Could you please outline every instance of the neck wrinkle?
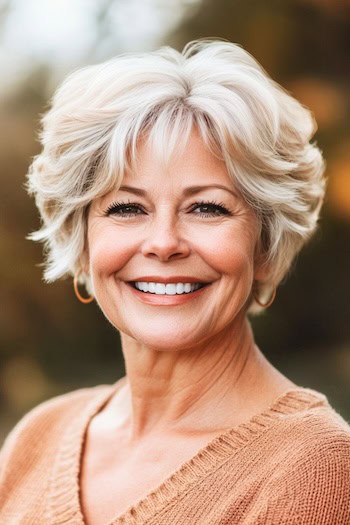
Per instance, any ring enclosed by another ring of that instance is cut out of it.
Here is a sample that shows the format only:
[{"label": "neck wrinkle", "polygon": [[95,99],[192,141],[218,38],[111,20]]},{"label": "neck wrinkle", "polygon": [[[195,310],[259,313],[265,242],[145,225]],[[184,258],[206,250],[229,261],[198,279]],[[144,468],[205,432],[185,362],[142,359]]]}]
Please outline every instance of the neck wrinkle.
[{"label": "neck wrinkle", "polygon": [[256,360],[256,348],[249,322],[245,319],[237,329],[230,329],[195,349],[164,351],[153,350],[140,345],[129,336],[122,334],[123,350],[126,364],[127,378],[123,394],[123,406],[125,413],[125,424],[129,427],[130,441],[137,441],[151,433],[160,432],[181,432],[192,427],[193,431],[212,428],[213,406],[217,414],[217,424],[221,425],[228,404],[233,409],[241,405],[240,390],[244,391],[245,377],[248,363]]}]

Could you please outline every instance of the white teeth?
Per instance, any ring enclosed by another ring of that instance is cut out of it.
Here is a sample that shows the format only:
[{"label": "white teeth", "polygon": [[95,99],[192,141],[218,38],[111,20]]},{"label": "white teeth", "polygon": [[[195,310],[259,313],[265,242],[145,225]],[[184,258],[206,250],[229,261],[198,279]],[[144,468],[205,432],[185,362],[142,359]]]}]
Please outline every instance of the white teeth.
[{"label": "white teeth", "polygon": [[172,283],[168,284],[166,284],[165,291],[166,294],[169,295],[175,295],[177,292],[176,288],[176,284]]},{"label": "white teeth", "polygon": [[176,293],[178,294],[182,294],[184,291],[184,285],[181,283],[177,283],[176,286]]},{"label": "white teeth", "polygon": [[135,287],[139,290],[150,293],[161,295],[174,295],[188,293],[195,291],[201,287],[201,283],[168,283],[168,284],[149,282],[135,282]]},{"label": "white teeth", "polygon": [[[155,286],[155,294],[165,294],[166,288],[165,284],[160,283],[156,283]],[[148,291],[148,283],[144,283],[145,287],[147,287],[147,290],[143,289],[143,291]]]},{"label": "white teeth", "polygon": [[152,293],[155,293],[156,287],[155,283],[154,282],[150,282],[149,284],[148,282],[148,291]]}]

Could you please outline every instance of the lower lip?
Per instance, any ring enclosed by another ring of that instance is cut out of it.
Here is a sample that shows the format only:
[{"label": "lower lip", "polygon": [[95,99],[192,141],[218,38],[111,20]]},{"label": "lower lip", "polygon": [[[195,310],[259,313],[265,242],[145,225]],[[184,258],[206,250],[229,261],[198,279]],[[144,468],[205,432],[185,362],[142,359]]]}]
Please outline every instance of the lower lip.
[{"label": "lower lip", "polygon": [[131,285],[127,284],[128,287],[137,298],[145,304],[156,305],[164,305],[171,306],[180,305],[199,297],[210,285],[207,285],[193,292],[176,295],[156,294],[145,292],[140,291],[135,288]]}]

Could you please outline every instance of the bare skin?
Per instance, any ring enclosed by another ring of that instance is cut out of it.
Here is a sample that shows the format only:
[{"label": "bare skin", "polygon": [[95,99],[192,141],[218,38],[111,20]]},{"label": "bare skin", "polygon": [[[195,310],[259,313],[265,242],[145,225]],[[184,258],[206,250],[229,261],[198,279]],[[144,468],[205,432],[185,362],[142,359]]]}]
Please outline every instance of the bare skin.
[{"label": "bare skin", "polygon": [[244,350],[236,354],[229,352],[207,359],[203,366],[194,366],[195,356],[183,356],[172,367],[168,356],[163,356],[167,362],[160,363],[159,357],[149,356],[137,361],[131,344],[125,352],[128,380],[118,393],[92,421],[88,428],[82,464],[81,483],[82,505],[87,525],[106,525],[114,518],[145,497],[218,435],[247,421],[270,406],[280,395],[296,386],[273,367],[254,344],[248,326],[244,331]]},{"label": "bare skin", "polygon": [[[88,221],[88,249],[86,267],[92,278],[96,300],[106,316],[121,333],[127,375],[124,384],[103,409],[91,421],[87,431],[82,458],[80,481],[82,508],[87,525],[105,525],[150,493],[218,435],[249,420],[269,407],[278,397],[296,386],[273,367],[264,357],[256,345],[245,313],[254,281],[265,278],[257,252],[259,229],[254,215],[237,193],[223,163],[209,152],[194,130],[186,150],[179,159],[170,162],[166,172],[145,144],[140,144],[138,174],[127,174],[122,184],[139,187],[136,196],[127,189],[112,192],[91,204]],[[168,296],[164,305],[164,297],[144,293],[131,287],[130,281],[148,281],[144,276],[169,277],[189,276],[210,284],[200,293],[182,301],[181,296]],[[114,203],[126,202],[123,213]],[[194,197],[189,187],[201,188]]]}]

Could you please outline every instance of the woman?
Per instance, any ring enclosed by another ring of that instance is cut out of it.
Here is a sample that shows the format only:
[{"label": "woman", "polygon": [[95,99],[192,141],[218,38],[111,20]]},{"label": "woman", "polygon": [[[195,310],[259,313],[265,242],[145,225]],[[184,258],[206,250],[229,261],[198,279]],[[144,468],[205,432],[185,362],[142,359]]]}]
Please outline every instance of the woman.
[{"label": "woman", "polygon": [[[47,525],[192,524],[350,524],[350,428],[320,393],[295,385],[268,362],[254,342],[247,315],[269,306],[294,257],[315,230],[324,193],[323,162],[318,148],[309,142],[315,129],[310,113],[272,81],[252,57],[235,44],[215,41],[190,42],[181,54],[170,48],[139,55],[126,55],[73,73],[59,88],[43,121],[42,151],[30,167],[29,182],[44,224],[32,237],[47,244],[47,281],[72,274],[76,295],[84,302],[95,299],[108,320],[120,331],[127,375],[115,384],[79,390],[47,401],[25,416],[8,437],[1,454],[1,523]],[[84,284],[91,297],[83,296],[78,284]]]}]

